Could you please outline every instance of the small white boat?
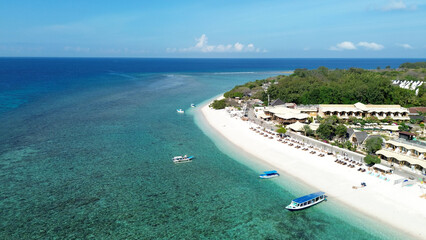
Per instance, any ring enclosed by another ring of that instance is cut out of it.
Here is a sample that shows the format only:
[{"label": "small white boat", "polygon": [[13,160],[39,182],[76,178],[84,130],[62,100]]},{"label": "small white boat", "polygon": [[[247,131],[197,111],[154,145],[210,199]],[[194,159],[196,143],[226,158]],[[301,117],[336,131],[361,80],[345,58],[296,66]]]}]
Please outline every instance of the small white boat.
[{"label": "small white boat", "polygon": [[321,202],[325,200],[326,200],[326,196],[324,192],[317,192],[295,199],[293,199],[290,205],[286,206],[286,209],[292,211],[300,210],[308,208]]},{"label": "small white boat", "polygon": [[180,113],[184,113],[184,110],[182,109],[177,109],[177,112]]},{"label": "small white boat", "polygon": [[197,106],[195,104],[191,104],[191,107],[194,108]]},{"label": "small white boat", "polygon": [[191,162],[194,157],[195,156],[189,156],[189,157],[186,155],[182,156],[176,156],[173,158],[173,162],[176,163],[180,163]]},{"label": "small white boat", "polygon": [[275,170],[271,170],[273,171],[266,171],[262,174],[260,174],[259,178],[263,179],[267,179],[277,177],[281,175]]}]

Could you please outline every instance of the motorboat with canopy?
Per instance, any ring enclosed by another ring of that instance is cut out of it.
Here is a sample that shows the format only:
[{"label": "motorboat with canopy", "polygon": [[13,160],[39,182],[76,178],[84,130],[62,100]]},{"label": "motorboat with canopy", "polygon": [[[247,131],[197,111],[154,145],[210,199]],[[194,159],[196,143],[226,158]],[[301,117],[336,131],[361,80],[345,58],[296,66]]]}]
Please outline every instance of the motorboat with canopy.
[{"label": "motorboat with canopy", "polygon": [[325,198],[327,197],[324,192],[317,192],[308,195],[297,198],[292,200],[291,204],[286,207],[287,210],[293,211],[305,209],[312,206],[317,204],[327,199]]},{"label": "motorboat with canopy", "polygon": [[280,174],[275,170],[271,170],[273,171],[266,171],[262,174],[259,175],[261,176],[258,176],[262,179],[265,179],[272,178],[280,176]]}]

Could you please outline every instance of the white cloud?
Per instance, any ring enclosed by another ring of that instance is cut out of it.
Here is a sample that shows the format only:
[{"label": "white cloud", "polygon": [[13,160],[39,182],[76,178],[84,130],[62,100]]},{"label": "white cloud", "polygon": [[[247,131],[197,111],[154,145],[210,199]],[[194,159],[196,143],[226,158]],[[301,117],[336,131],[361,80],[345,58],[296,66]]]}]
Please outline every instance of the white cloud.
[{"label": "white cloud", "polygon": [[204,33],[199,39],[195,39],[197,40],[197,44],[194,46],[197,48],[202,48],[207,45],[208,38],[207,37]]},{"label": "white cloud", "polygon": [[385,47],[383,45],[376,43],[372,42],[368,43],[370,42],[359,42],[357,45],[365,48],[371,50],[381,50]]},{"label": "white cloud", "polygon": [[396,44],[396,45],[401,47],[405,49],[413,49],[413,48],[410,44],[404,43],[406,44]]},{"label": "white cloud", "polygon": [[235,50],[239,52],[243,50],[244,46],[244,45],[238,42],[234,44],[234,46]]},{"label": "white cloud", "polygon": [[349,50],[353,50],[357,49],[354,43],[353,43],[349,41],[345,41],[340,43],[339,42],[336,46],[332,46],[328,49],[331,50],[336,51]]},{"label": "white cloud", "polygon": [[413,4],[412,5],[408,5],[402,0],[397,1],[393,0],[392,0],[388,2],[388,4],[382,7],[381,8],[382,11],[387,11],[404,10],[413,10],[417,9],[417,6]]},{"label": "white cloud", "polygon": [[208,42],[208,37],[204,34],[202,34],[200,38],[194,39],[197,41],[196,42],[195,46],[190,47],[177,49],[178,48],[167,48],[166,51],[169,52],[201,52],[205,53],[216,52],[266,52],[266,50],[262,50],[259,48],[257,48],[251,43],[245,46],[245,45],[239,42],[237,42],[234,44],[229,44],[209,45]]},{"label": "white cloud", "polygon": [[358,49],[357,46],[360,47],[371,50],[381,50],[385,47],[382,45],[377,43],[371,42],[359,42],[359,43],[355,45],[353,42],[349,41],[345,41],[343,42],[342,42],[330,47],[329,50],[335,51],[352,50],[356,50]]},{"label": "white cloud", "polygon": [[[247,48],[248,51],[256,51],[256,50],[253,44],[248,44],[246,48]],[[259,49],[258,49],[259,51],[261,50]]]}]

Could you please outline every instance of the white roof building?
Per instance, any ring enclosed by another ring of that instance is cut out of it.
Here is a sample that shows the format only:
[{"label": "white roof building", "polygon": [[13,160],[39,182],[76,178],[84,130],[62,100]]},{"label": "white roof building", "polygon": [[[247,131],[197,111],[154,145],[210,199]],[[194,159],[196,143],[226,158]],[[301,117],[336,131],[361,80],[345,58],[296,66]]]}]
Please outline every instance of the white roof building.
[{"label": "white roof building", "polygon": [[277,121],[281,123],[290,123],[298,121],[306,121],[309,116],[309,114],[303,113],[300,111],[301,110],[288,108],[282,105],[281,105],[273,107],[273,106],[266,107],[264,111],[265,113],[266,114],[272,116],[272,119]]},{"label": "white roof building", "polygon": [[355,117],[359,118],[366,117],[376,117],[382,119],[389,117],[395,120],[409,120],[409,113],[408,109],[404,108],[399,105],[382,105],[364,104],[359,102],[355,104],[335,104],[319,105],[319,115],[323,117],[328,116],[336,116],[343,119],[347,119],[350,117]]}]

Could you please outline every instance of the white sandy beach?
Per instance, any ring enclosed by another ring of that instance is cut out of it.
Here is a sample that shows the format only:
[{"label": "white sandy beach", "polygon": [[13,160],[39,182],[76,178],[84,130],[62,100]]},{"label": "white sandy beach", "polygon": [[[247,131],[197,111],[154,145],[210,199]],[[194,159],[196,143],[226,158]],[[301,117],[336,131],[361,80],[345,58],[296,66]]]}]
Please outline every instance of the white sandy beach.
[{"label": "white sandy beach", "polygon": [[[249,129],[254,124],[230,116],[225,110],[216,110],[209,108],[207,103],[201,109],[202,114],[209,125],[231,142],[243,150],[275,167],[279,172],[293,177],[319,190],[326,192],[330,199],[336,199],[353,208],[386,224],[390,225],[419,239],[426,239],[426,199],[418,197],[423,193],[419,186],[403,187],[367,174],[367,172],[361,173],[356,170],[360,167],[351,168],[335,163],[336,157],[332,156],[321,157],[311,154],[307,151],[303,151],[279,142],[275,139],[266,138]],[[359,186],[361,182],[366,182],[367,187],[353,190],[352,186]]]}]

